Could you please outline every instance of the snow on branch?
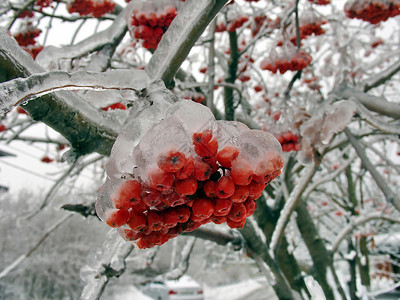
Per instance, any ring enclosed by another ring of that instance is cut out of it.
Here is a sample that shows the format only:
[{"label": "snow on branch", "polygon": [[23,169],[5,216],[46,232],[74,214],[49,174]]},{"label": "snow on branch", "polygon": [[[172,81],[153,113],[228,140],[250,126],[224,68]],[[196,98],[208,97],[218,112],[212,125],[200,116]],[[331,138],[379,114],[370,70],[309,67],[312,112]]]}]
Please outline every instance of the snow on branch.
[{"label": "snow on branch", "polygon": [[380,174],[368,158],[365,151],[363,146],[361,144],[351,132],[347,127],[344,131],[347,136],[350,143],[352,145],[362,162],[364,167],[368,170],[374,179],[376,183],[381,190],[385,196],[387,202],[393,204],[396,209],[400,212],[400,199],[391,189],[384,178]]},{"label": "snow on branch", "polygon": [[279,245],[281,239],[290,216],[294,210],[304,191],[311,180],[315,172],[316,168],[315,164],[314,164],[307,167],[305,173],[300,180],[291,193],[284,206],[281,212],[274,231],[272,235],[271,240],[269,247],[271,252],[270,254],[273,255]]},{"label": "snow on branch", "polygon": [[89,255],[87,265],[81,269],[81,278],[86,283],[80,298],[82,300],[90,300],[99,299],[105,288],[110,278],[122,275],[126,268],[126,259],[132,251],[134,247],[132,243],[125,242],[114,229],[109,232],[101,249],[93,252]]},{"label": "snow on branch", "polygon": [[37,55],[36,61],[47,70],[54,69],[60,59],[69,59],[79,57],[94,51],[98,50],[105,45],[114,43],[120,40],[127,32],[127,26],[124,17],[124,11],[122,11],[113,22],[111,26],[105,30],[92,35],[86,39],[74,45],[60,48],[53,46],[47,46]]},{"label": "snow on branch", "polygon": [[386,216],[381,212],[375,212],[365,216],[356,218],[356,219],[351,222],[338,234],[336,239],[332,246],[332,253],[335,253],[338,249],[343,239],[357,227],[362,225],[368,222],[376,219],[380,220],[384,220],[393,223],[400,223],[400,220],[399,220]]},{"label": "snow on branch", "polygon": [[392,78],[396,73],[400,71],[400,60],[399,60],[393,64],[389,67],[378,74],[374,73],[369,79],[365,80],[364,84],[363,85],[364,87],[362,91],[367,92],[371,89],[376,87],[384,83],[388,80]]},{"label": "snow on branch", "polygon": [[63,71],[55,71],[39,74],[35,74],[25,78],[17,78],[0,84],[0,111],[4,113],[8,112],[15,105],[26,102],[31,99],[57,91],[64,90],[75,90],[79,89],[98,90],[113,90],[121,92],[125,91],[137,93],[142,89],[146,87],[147,79],[146,71],[133,69],[131,70],[114,70],[102,73],[83,71],[79,71],[71,73]]},{"label": "snow on branch", "polygon": [[348,99],[353,97],[363,104],[366,108],[370,110],[378,113],[384,115],[398,119],[400,118],[400,106],[399,104],[387,101],[384,97],[381,97],[367,94],[356,89],[349,87],[343,82],[339,87],[334,93],[340,98]]},{"label": "snow on branch", "polygon": [[229,1],[227,0],[187,0],[182,8],[176,17],[172,22],[169,28],[163,36],[146,69],[149,75],[152,80],[161,79],[168,85],[194,45],[205,29],[224,5]]}]

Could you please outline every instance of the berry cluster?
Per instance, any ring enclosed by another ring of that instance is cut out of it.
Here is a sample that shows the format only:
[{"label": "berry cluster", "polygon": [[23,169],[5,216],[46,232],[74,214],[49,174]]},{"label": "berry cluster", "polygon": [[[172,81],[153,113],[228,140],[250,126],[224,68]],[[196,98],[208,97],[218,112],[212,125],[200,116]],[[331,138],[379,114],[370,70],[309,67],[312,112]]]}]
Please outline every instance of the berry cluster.
[{"label": "berry cluster", "polygon": [[216,32],[223,32],[225,31],[232,32],[241,27],[248,21],[249,21],[249,17],[245,15],[241,16],[238,16],[233,19],[230,20],[227,25],[223,22],[217,24],[216,27]]},{"label": "berry cluster", "polygon": [[131,35],[134,38],[143,40],[142,46],[147,49],[156,49],[163,35],[166,31],[177,14],[177,6],[170,4],[162,7],[160,4],[150,2],[146,5],[140,2],[131,2],[130,7],[132,13],[128,13],[128,23]]},{"label": "berry cluster", "polygon": [[108,106],[101,108],[101,110],[106,111],[119,109],[121,110],[125,110],[127,109],[126,105],[120,102],[119,102],[112,104]]},{"label": "berry cluster", "polygon": [[261,62],[260,67],[263,70],[269,70],[275,74],[278,70],[282,75],[287,71],[298,71],[303,69],[307,67],[311,62],[312,58],[309,54],[302,50],[296,52],[290,57],[287,55],[280,56],[274,55],[270,55],[272,56],[266,58]]},{"label": "berry cluster", "polygon": [[344,9],[346,16],[350,18],[355,18],[363,20],[368,22],[372,24],[377,24],[382,21],[386,21],[388,18],[396,16],[400,14],[400,1],[396,0],[350,0],[345,3]]},{"label": "berry cluster", "polygon": [[74,0],[68,3],[67,9],[70,14],[75,12],[80,14],[78,15],[85,16],[90,15],[96,18],[98,18],[114,10],[115,4],[113,1],[105,0]]},{"label": "berry cluster", "polygon": [[312,4],[323,5],[327,5],[331,3],[331,1],[329,0],[309,0],[307,1],[314,3]]},{"label": "berry cluster", "polygon": [[[266,186],[280,173],[283,166],[283,158],[279,142],[269,133],[258,130],[251,130],[243,124],[236,122],[208,120],[205,127],[196,127],[197,121],[204,121],[204,106],[190,101],[180,101],[173,106],[173,114],[163,119],[149,129],[134,149],[129,158],[132,162],[132,172],[118,177],[112,174],[115,170],[115,166],[107,166],[108,177],[101,191],[96,207],[98,215],[111,227],[115,227],[123,238],[133,242],[140,248],[147,248],[162,244],[181,233],[193,231],[202,225],[212,222],[216,224],[226,223],[230,228],[241,228],[256,209],[256,199],[260,197]],[[165,142],[173,137],[175,141],[166,147]],[[188,107],[194,110],[190,117],[186,116]],[[112,164],[116,163],[112,153],[110,159]],[[113,149],[114,153],[122,153],[117,149]],[[198,128],[194,132],[188,128]],[[125,142],[120,145],[128,146]],[[151,153],[147,149],[154,149]]]},{"label": "berry cluster", "polygon": [[296,151],[300,151],[301,147],[301,144],[299,136],[295,134],[290,131],[286,131],[288,132],[284,132],[277,135],[276,136],[277,139],[280,143],[284,152]]},{"label": "berry cluster", "polygon": [[21,48],[28,52],[31,56],[35,59],[37,55],[43,48],[43,46],[39,45],[36,40],[36,38],[40,35],[41,31],[41,30],[35,27],[28,21],[27,23],[23,25],[24,29],[18,33],[14,35],[14,37]]},{"label": "berry cluster", "polygon": [[60,0],[36,0],[35,2],[35,6],[39,7],[39,10],[41,10],[46,7],[51,7],[53,2],[56,1],[56,2],[60,2]]}]

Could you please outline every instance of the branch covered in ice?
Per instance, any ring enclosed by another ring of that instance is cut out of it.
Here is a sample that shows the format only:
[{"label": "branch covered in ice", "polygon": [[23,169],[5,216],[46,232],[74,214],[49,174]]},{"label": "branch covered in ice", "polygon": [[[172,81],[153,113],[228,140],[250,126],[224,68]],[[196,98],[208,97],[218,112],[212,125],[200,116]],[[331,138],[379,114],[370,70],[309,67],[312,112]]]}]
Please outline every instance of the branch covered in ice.
[{"label": "branch covered in ice", "polygon": [[400,199],[391,189],[384,178],[381,176],[375,167],[368,158],[363,147],[353,134],[346,128],[344,131],[347,136],[349,141],[357,153],[362,162],[364,167],[368,170],[374,179],[376,183],[381,190],[385,196],[387,202],[393,204],[396,209],[400,212]]},{"label": "branch covered in ice", "polygon": [[378,74],[374,73],[369,79],[365,80],[364,85],[364,89],[363,87],[364,92],[368,92],[371,89],[376,87],[384,83],[388,80],[392,78],[396,73],[400,71],[400,60],[399,60],[386,69],[382,71],[382,72]]},{"label": "branch covered in ice", "polygon": [[335,253],[338,249],[343,239],[357,227],[375,219],[384,220],[393,223],[400,223],[400,220],[399,220],[386,216],[381,212],[375,212],[362,217],[360,217],[355,220],[354,220],[344,228],[342,230],[337,236],[336,240],[335,241],[332,246],[332,253]]},{"label": "branch covered in ice", "polygon": [[196,237],[215,242],[216,243],[224,246],[230,243],[234,244],[236,247],[241,246],[242,242],[242,239],[238,236],[223,232],[214,230],[199,228],[194,231],[186,233],[184,233],[184,235],[188,235]]},{"label": "branch covered in ice", "polygon": [[294,210],[304,191],[307,186],[311,180],[314,174],[316,169],[316,165],[311,165],[307,167],[304,175],[302,176],[300,180],[291,193],[284,206],[280,213],[279,219],[278,220],[274,231],[272,235],[271,240],[269,247],[272,254],[276,251],[283,234],[288,221],[290,216]]},{"label": "branch covered in ice", "polygon": [[110,27],[102,31],[92,35],[86,39],[74,45],[60,48],[53,46],[46,47],[37,55],[36,61],[47,70],[57,69],[59,59],[69,59],[82,56],[97,50],[107,44],[112,44],[121,39],[127,33],[127,28],[124,16],[124,11],[122,11],[114,21]]},{"label": "branch covered in ice", "polygon": [[348,99],[352,97],[356,98],[359,101],[368,109],[375,112],[391,117],[399,119],[400,117],[400,106],[399,104],[387,101],[385,98],[367,94],[356,89],[348,87],[344,82],[339,87],[334,93],[340,98]]},{"label": "branch covered in ice", "polygon": [[56,91],[65,90],[75,90],[79,89],[98,90],[106,90],[125,91],[137,93],[146,86],[147,80],[147,75],[145,71],[132,69],[134,70],[114,70],[109,72],[99,73],[95,72],[79,71],[71,73],[63,71],[54,71],[41,74],[35,74],[25,78],[17,78],[0,84],[0,103],[1,111],[5,113],[11,109],[15,105],[26,102],[37,97],[45,95]]},{"label": "branch covered in ice", "polygon": [[65,216],[60,220],[48,228],[48,229],[45,233],[39,240],[32,248],[30,248],[28,252],[20,256],[11,264],[5,268],[0,273],[0,279],[4,278],[10,272],[17,267],[36,250],[49,236],[52,232],[53,232],[70,218],[74,214],[69,214]]},{"label": "branch covered in ice", "polygon": [[174,269],[165,274],[165,278],[169,280],[170,279],[178,279],[183,275],[185,274],[189,266],[189,259],[195,244],[196,238],[192,237],[190,237],[186,242],[186,243],[181,251],[181,260],[178,266]]},{"label": "branch covered in ice", "polygon": [[146,69],[151,79],[162,79],[166,84],[170,83],[173,78],[195,43],[208,25],[220,10],[229,0],[187,0],[182,8],[174,19],[169,28],[163,36]]},{"label": "branch covered in ice", "polygon": [[80,298],[82,300],[90,300],[99,299],[105,288],[105,287],[111,277],[118,277],[123,274],[126,268],[125,260],[134,248],[133,244],[125,242],[118,234],[115,230],[111,230],[107,236],[102,248],[94,252],[89,255],[87,265],[81,269],[81,278],[86,283]]}]

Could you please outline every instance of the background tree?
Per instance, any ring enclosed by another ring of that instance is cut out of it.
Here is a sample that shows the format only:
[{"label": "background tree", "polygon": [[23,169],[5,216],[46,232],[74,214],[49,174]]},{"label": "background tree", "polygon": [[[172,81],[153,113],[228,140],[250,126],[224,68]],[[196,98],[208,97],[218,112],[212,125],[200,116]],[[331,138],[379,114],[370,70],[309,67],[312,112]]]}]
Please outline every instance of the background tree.
[{"label": "background tree", "polygon": [[[258,209],[236,236],[221,225],[193,231],[193,235],[224,245],[244,247],[266,275],[279,299],[308,298],[310,294],[304,278],[308,274],[318,283],[327,299],[357,299],[361,293],[374,289],[371,279],[373,265],[368,264],[377,235],[395,232],[399,222],[399,133],[400,106],[398,97],[399,45],[398,1],[298,1],[230,1],[225,0],[149,1],[118,4],[107,0],[33,1],[9,1],[1,4],[0,57],[1,64],[0,105],[3,113],[0,130],[2,143],[21,142],[55,144],[68,164],[63,174],[37,207],[31,209],[30,218],[39,218],[46,207],[55,205],[51,197],[67,180],[76,179],[83,169],[93,167],[95,186],[102,183],[104,175],[101,168],[124,124],[137,118],[141,111],[151,112],[155,106],[143,100],[150,82],[161,79],[166,87],[181,98],[208,106],[217,119],[240,121],[251,128],[269,131],[279,140],[285,153],[285,166],[281,175],[271,183],[257,201]],[[104,246],[81,272],[86,284],[82,298],[99,298],[111,277],[121,275],[125,268],[124,260],[132,251],[132,246],[120,241],[118,236],[110,234]],[[64,25],[68,26],[71,40],[55,47],[50,44],[50,36]],[[90,201],[72,201],[65,199],[66,209],[91,216]],[[62,136],[58,137],[26,135],[30,128],[46,124]],[[189,240],[174,275],[183,273],[193,246]],[[42,163],[51,163],[60,153],[52,151],[43,155]],[[19,264],[15,263],[5,268],[1,276],[8,277]],[[398,257],[390,251],[391,262],[398,265]],[[95,187],[87,200],[93,200],[97,192]],[[343,277],[343,261],[350,276]]]}]

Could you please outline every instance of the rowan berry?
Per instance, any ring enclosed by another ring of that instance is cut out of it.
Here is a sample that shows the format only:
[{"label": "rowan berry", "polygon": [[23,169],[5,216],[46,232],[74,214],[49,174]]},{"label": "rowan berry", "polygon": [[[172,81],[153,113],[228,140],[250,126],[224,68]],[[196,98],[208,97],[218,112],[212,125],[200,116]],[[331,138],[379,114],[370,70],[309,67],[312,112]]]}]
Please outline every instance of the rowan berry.
[{"label": "rowan berry", "polygon": [[195,133],[192,136],[192,140],[194,145],[203,144],[207,144],[212,138],[212,131],[210,130],[206,130],[206,131]]},{"label": "rowan berry", "polygon": [[231,221],[237,222],[241,221],[246,215],[246,209],[243,203],[233,203],[230,211],[228,215],[228,219],[233,220]]},{"label": "rowan berry", "polygon": [[149,207],[160,205],[162,196],[161,192],[155,189],[148,187],[143,190],[142,197],[144,203]]},{"label": "rowan berry", "polygon": [[249,194],[248,199],[256,200],[257,199],[261,196],[265,188],[265,183],[260,183],[253,181],[248,185],[249,189]]},{"label": "rowan berry", "polygon": [[208,199],[202,198],[195,200],[192,205],[192,216],[199,218],[204,220],[204,219],[208,218],[213,214],[214,210],[214,205],[212,201]]},{"label": "rowan berry", "polygon": [[130,241],[134,241],[138,239],[143,236],[143,234],[142,232],[129,229],[124,229],[122,234],[124,238]]},{"label": "rowan berry", "polygon": [[247,186],[243,186],[237,185],[236,184],[234,193],[229,197],[230,200],[235,203],[241,203],[245,202],[249,194],[249,187]]},{"label": "rowan berry", "polygon": [[216,224],[221,224],[226,222],[227,220],[227,216],[216,216],[215,214],[211,217],[211,221]]},{"label": "rowan berry", "polygon": [[256,209],[257,205],[255,200],[254,200],[249,199],[244,202],[245,209],[246,207],[246,212],[245,216],[246,218],[252,215]]},{"label": "rowan berry", "polygon": [[129,209],[135,204],[141,201],[142,197],[141,196],[142,190],[141,183],[136,180],[129,180],[122,182],[112,196],[112,200],[116,208],[120,208]]},{"label": "rowan berry", "polygon": [[146,216],[142,213],[131,211],[129,220],[127,223],[128,225],[132,230],[139,231],[146,227],[147,225],[147,221]]},{"label": "rowan berry", "polygon": [[197,189],[197,180],[194,178],[186,178],[188,179],[180,180],[176,180],[174,183],[175,192],[180,195],[182,196],[191,195],[195,194]]},{"label": "rowan berry", "polygon": [[159,155],[157,160],[157,164],[160,169],[165,172],[176,172],[183,168],[186,163],[186,158],[184,154],[178,151],[169,151],[168,153]]},{"label": "rowan berry", "polygon": [[175,209],[177,213],[178,217],[178,223],[185,223],[190,218],[191,212],[190,208],[189,207],[185,205],[180,205],[182,206],[177,206]]},{"label": "rowan berry", "polygon": [[233,161],[237,158],[239,154],[239,150],[237,147],[233,146],[225,146],[224,148],[219,151],[218,152],[216,157],[220,165],[226,168],[230,168],[232,164]]},{"label": "rowan berry", "polygon": [[168,173],[158,169],[153,169],[148,175],[149,180],[150,184],[151,187],[163,193],[170,191],[174,181],[174,176],[170,173]]},{"label": "rowan berry", "polygon": [[176,210],[172,208],[170,208],[165,210],[160,214],[162,214],[164,222],[164,227],[169,228],[176,226],[179,220],[179,216]]},{"label": "rowan berry", "polygon": [[130,215],[128,210],[124,209],[111,209],[105,212],[105,220],[107,225],[111,227],[120,227],[128,222]]},{"label": "rowan berry", "polygon": [[209,181],[206,181],[203,187],[203,190],[206,196],[209,198],[217,197],[217,189],[216,191],[217,186],[217,182],[211,180],[207,180]]},{"label": "rowan berry", "polygon": [[147,226],[150,230],[155,231],[160,231],[164,226],[164,221],[161,215],[157,213],[154,211],[150,210],[147,214]]},{"label": "rowan berry", "polygon": [[217,197],[222,198],[228,198],[233,195],[233,194],[235,191],[235,185],[231,177],[227,176],[222,176],[217,183],[216,189],[217,195]]},{"label": "rowan berry", "polygon": [[228,215],[231,209],[233,202],[228,199],[224,199],[218,198],[215,200],[215,204],[214,215],[217,216],[224,216]]},{"label": "rowan berry", "polygon": [[173,192],[162,196],[161,200],[162,202],[170,207],[174,207],[176,206],[185,204],[187,201],[187,199],[185,197],[178,194],[175,192]]},{"label": "rowan berry", "polygon": [[211,166],[200,159],[196,158],[194,162],[194,171],[193,175],[195,179],[196,179],[199,181],[204,181],[210,178],[210,177],[213,173],[213,169]]},{"label": "rowan berry", "polygon": [[226,222],[228,226],[232,229],[236,229],[243,228],[246,222],[246,218],[243,219],[237,222],[234,221],[228,218]]},{"label": "rowan berry", "polygon": [[242,158],[238,158],[232,163],[231,172],[230,174],[233,180],[236,185],[247,185],[252,181],[253,175],[253,171],[251,166],[246,160]]},{"label": "rowan berry", "polygon": [[211,157],[216,155],[218,150],[218,141],[214,139],[207,143],[199,143],[194,145],[194,149],[197,155],[203,158]]},{"label": "rowan berry", "polygon": [[193,157],[188,157],[184,165],[180,170],[175,173],[174,174],[177,179],[185,179],[191,176],[194,170],[194,161]]}]

